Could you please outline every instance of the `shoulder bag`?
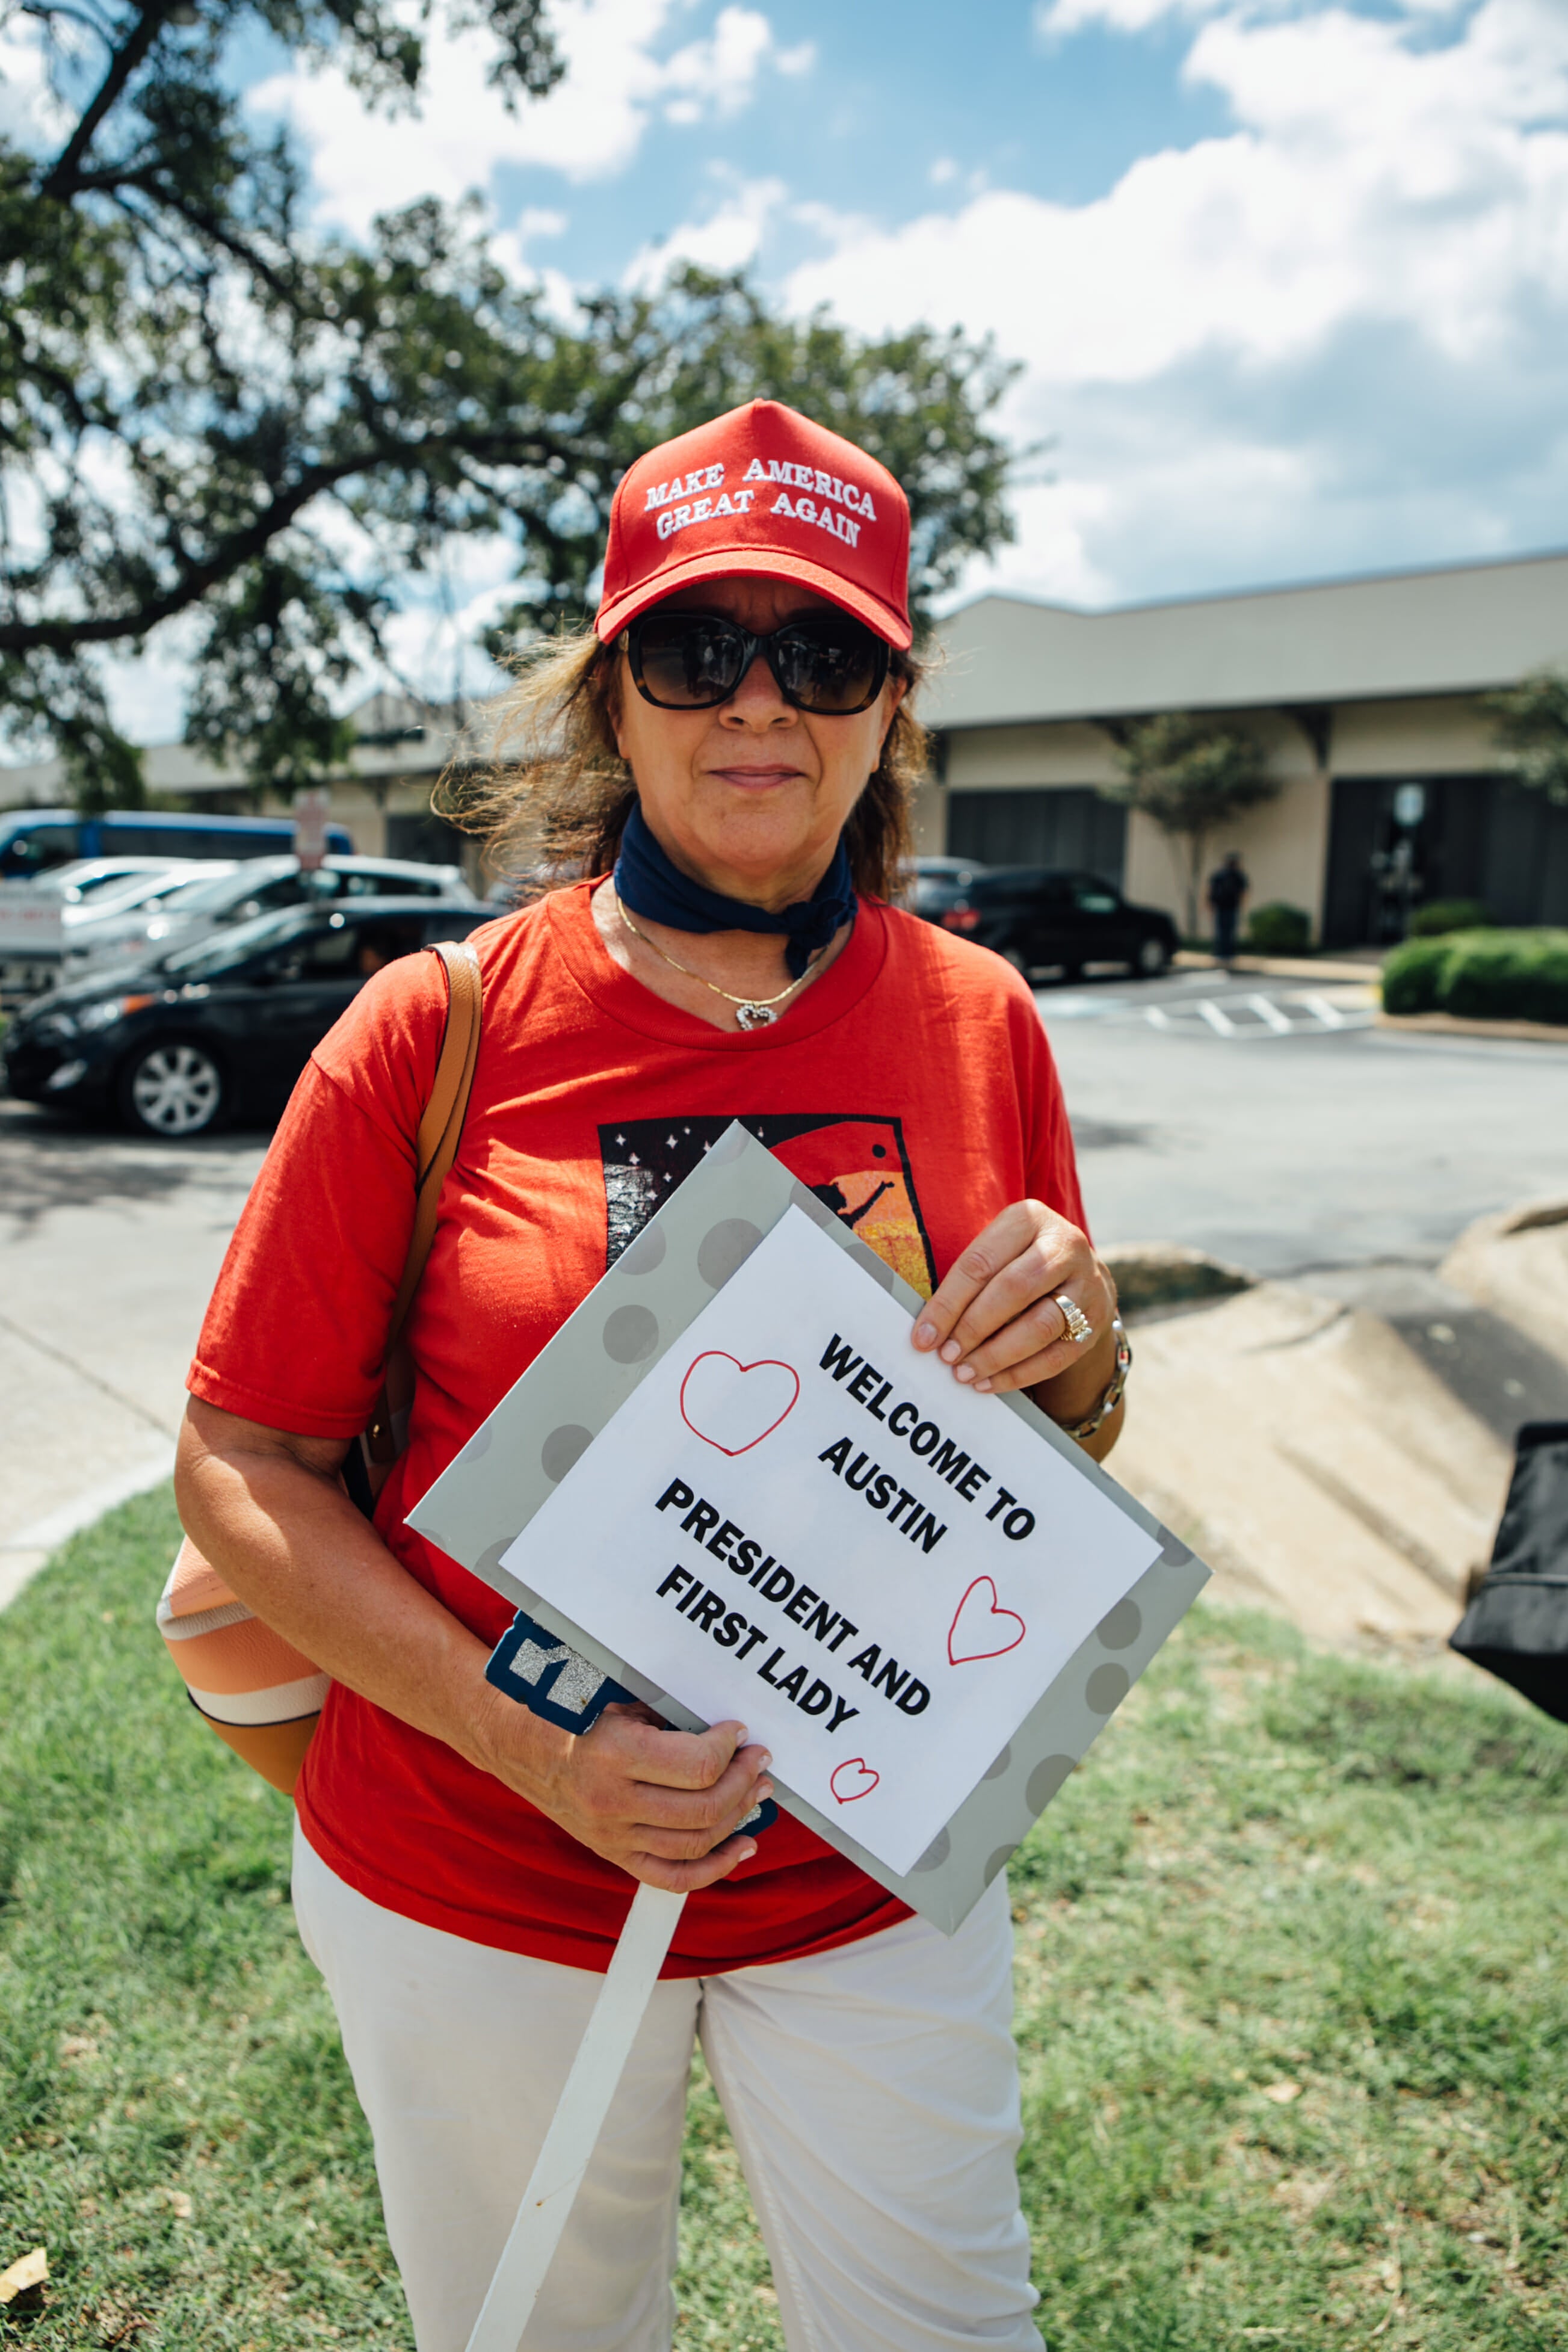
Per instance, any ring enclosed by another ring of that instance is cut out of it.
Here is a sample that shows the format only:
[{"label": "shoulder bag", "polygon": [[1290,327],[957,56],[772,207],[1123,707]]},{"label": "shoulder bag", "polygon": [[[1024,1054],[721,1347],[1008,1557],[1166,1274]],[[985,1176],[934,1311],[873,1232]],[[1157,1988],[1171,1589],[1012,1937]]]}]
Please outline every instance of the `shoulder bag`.
[{"label": "shoulder bag", "polygon": [[[271,1784],[290,1796],[325,1699],[330,1678],[238,1600],[187,1538],[180,1548],[157,1608],[158,1625],[193,1704],[222,1740]],[[390,1318],[383,1387],[365,1433],[352,1444],[341,1475],[349,1495],[368,1517],[395,1461],[405,1448],[416,1379],[403,1328],[434,1241],[442,1183],[452,1164],[467,1111],[479,1043],[482,991],[477,957],[467,942],[440,942],[436,949],[447,969],[447,1016],[433,1088],[417,1129],[415,1219],[405,1265]]]},{"label": "shoulder bag", "polygon": [[1450,1641],[1450,1647],[1506,1682],[1556,1720],[1568,1722],[1568,1422],[1527,1423],[1519,1432],[1515,1468],[1489,1570]]}]

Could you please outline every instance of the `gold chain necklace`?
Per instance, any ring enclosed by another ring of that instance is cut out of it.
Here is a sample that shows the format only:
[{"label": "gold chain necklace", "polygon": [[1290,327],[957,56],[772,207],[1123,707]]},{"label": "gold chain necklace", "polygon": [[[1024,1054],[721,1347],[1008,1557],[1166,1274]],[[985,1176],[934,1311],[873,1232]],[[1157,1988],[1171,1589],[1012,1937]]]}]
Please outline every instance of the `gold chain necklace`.
[{"label": "gold chain necklace", "polygon": [[614,893],[618,917],[627,931],[677,971],[696,981],[736,1007],[737,1025],[745,1032],[773,1024],[779,1016],[774,1009],[791,997],[814,976],[816,960],[824,950],[818,950],[807,971],[773,996],[762,1000],[732,994],[674,959],[633,923],[617,893]]}]

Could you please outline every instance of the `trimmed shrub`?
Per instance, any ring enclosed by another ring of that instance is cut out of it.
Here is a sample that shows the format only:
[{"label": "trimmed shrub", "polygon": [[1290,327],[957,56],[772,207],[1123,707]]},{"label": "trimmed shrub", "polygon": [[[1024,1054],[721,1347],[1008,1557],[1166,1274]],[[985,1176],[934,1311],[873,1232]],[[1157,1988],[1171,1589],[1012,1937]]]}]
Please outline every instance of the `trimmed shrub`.
[{"label": "trimmed shrub", "polygon": [[1311,925],[1309,914],[1285,902],[1268,902],[1253,909],[1247,923],[1247,940],[1249,947],[1268,954],[1298,954],[1306,952],[1311,944]]},{"label": "trimmed shrub", "polygon": [[1445,974],[1445,1009],[1457,1015],[1479,1019],[1520,1019],[1568,1025],[1568,930],[1531,932],[1474,932],[1459,935],[1451,943],[1455,960]]},{"label": "trimmed shrub", "polygon": [[1384,1012],[1398,1014],[1412,1014],[1439,1009],[1438,982],[1450,948],[1447,939],[1407,940],[1389,953],[1382,968],[1382,1000]]},{"label": "trimmed shrub", "polygon": [[1440,936],[1455,932],[1490,928],[1490,918],[1487,908],[1480,902],[1468,899],[1434,900],[1412,912],[1408,925],[1408,936],[1416,939]]},{"label": "trimmed shrub", "polygon": [[1542,929],[1530,930],[1478,929],[1406,942],[1389,954],[1383,970],[1383,1009],[1396,1015],[1439,1010],[1468,1019],[1527,1020],[1553,1024],[1568,1024],[1568,930]]}]

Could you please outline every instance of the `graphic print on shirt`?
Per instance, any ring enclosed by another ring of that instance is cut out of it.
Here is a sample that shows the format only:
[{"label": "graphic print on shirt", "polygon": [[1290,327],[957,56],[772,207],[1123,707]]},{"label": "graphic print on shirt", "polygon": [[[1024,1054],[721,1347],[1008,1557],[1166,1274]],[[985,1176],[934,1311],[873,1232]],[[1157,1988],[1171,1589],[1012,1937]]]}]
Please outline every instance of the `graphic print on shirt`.
[{"label": "graphic print on shirt", "polygon": [[[935,1285],[934,1261],[903,1139],[901,1120],[897,1118],[825,1112],[821,1114],[735,1114],[742,1125],[923,1297],[929,1297]],[[692,1171],[731,1121],[729,1115],[621,1122],[599,1127],[607,1211],[607,1265],[612,1265],[676,1187]]]}]

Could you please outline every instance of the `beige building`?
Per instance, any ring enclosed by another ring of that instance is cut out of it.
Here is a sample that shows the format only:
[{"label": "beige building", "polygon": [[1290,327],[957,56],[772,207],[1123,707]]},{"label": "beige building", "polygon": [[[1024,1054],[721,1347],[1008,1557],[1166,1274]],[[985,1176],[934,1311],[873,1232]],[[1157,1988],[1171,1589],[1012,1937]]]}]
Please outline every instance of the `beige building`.
[{"label": "beige building", "polygon": [[1283,788],[1279,797],[1230,825],[1211,850],[1239,849],[1253,884],[1252,904],[1282,899],[1310,914],[1315,937],[1343,946],[1394,935],[1401,895],[1479,898],[1500,921],[1568,923],[1568,814],[1506,777],[1478,697],[1545,665],[1568,665],[1568,554],[1089,613],[998,594],[981,597],[942,624],[942,667],[925,705],[939,742],[935,779],[921,807],[921,846],[992,862],[1091,867],[1121,882],[1129,898],[1181,914],[1181,882],[1172,845],[1151,822],[1099,798],[1097,788],[1114,777],[1117,730],[1130,719],[1169,709],[1215,713],[1257,734]]},{"label": "beige building", "polygon": [[[1327,944],[1349,945],[1398,934],[1401,893],[1479,898],[1504,922],[1568,922],[1568,816],[1504,774],[1478,696],[1544,665],[1568,665],[1568,554],[1088,613],[997,594],[980,597],[941,624],[942,664],[924,705],[937,739],[935,772],[919,809],[921,847],[993,862],[1089,867],[1119,881],[1130,898],[1182,914],[1181,881],[1171,845],[1149,821],[1098,796],[1114,774],[1118,729],[1140,716],[1175,709],[1217,714],[1256,732],[1283,788],[1279,797],[1230,826],[1211,850],[1239,849],[1253,884],[1252,905],[1280,899],[1303,909]],[[384,692],[358,710],[359,743],[331,786],[332,811],[363,854],[476,860],[471,846],[429,814],[430,789],[459,742],[458,714]],[[180,744],[149,751],[147,780],[156,800],[216,811],[249,808],[247,782]],[[0,771],[0,808],[58,806],[68,797],[57,762]]]}]

